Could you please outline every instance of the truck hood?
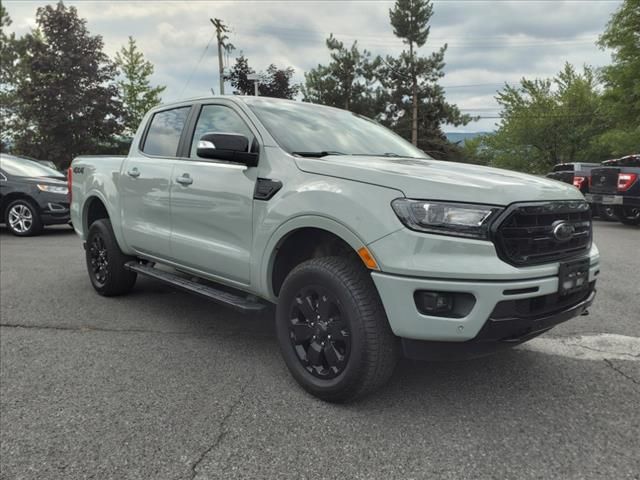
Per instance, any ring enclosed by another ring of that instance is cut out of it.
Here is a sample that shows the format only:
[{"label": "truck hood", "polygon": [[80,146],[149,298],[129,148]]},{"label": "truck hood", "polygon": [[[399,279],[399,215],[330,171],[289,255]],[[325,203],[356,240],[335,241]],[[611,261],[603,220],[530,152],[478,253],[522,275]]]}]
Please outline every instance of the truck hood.
[{"label": "truck hood", "polygon": [[40,177],[19,177],[18,181],[26,183],[39,184],[46,184],[56,186],[67,186],[67,182],[64,176],[44,176]]},{"label": "truck hood", "polygon": [[422,199],[431,199],[499,205],[505,205],[520,201],[562,200],[584,199],[582,195],[575,187],[552,180],[502,169],[459,163],[422,159],[338,155],[319,158],[295,158],[296,163],[301,170],[310,173],[335,177],[397,189],[409,198]]}]

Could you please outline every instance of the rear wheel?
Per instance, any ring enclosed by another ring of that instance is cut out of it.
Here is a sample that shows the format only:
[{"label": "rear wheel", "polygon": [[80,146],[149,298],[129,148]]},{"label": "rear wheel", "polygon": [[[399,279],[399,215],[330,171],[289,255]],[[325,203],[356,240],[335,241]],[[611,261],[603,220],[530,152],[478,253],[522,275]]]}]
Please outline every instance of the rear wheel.
[{"label": "rear wheel", "polygon": [[134,257],[123,254],[118,245],[109,219],[101,219],[93,223],[90,227],[86,245],[86,262],[89,275],[93,287],[100,295],[107,296],[121,295],[129,292],[134,286],[137,275],[124,267],[127,262],[134,260]]},{"label": "rear wheel", "polygon": [[299,265],[286,277],[280,293],[276,316],[278,341],[286,364],[294,377],[305,390],[324,400],[335,402],[350,401],[367,394],[383,385],[391,376],[398,357],[398,340],[391,331],[381,302],[369,273],[359,261],[350,258],[336,257],[325,257],[309,260]]},{"label": "rear wheel", "polygon": [[609,206],[602,205],[598,205],[597,210],[597,214],[600,219],[604,221],[618,221],[618,217],[613,207]]},{"label": "rear wheel", "polygon": [[640,207],[631,207],[617,206],[616,209],[616,213],[619,219],[623,224],[628,225],[640,225]]},{"label": "rear wheel", "polygon": [[24,199],[18,199],[9,204],[5,212],[5,218],[6,224],[13,235],[20,236],[33,236],[38,235],[42,232],[43,226],[38,210],[31,201]]}]

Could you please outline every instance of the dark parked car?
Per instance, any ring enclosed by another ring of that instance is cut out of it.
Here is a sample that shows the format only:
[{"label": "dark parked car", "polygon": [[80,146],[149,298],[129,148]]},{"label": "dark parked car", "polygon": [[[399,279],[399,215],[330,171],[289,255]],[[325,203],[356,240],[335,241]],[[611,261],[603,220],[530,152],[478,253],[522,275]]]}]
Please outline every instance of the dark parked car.
[{"label": "dark parked car", "polygon": [[590,193],[587,198],[588,201],[601,206],[608,206],[612,208],[622,223],[632,225],[640,225],[640,155],[635,154],[623,157],[619,159],[603,162],[603,167],[592,170],[592,175]]},{"label": "dark parked car", "polygon": [[[572,163],[564,163],[555,165],[550,173],[547,174],[546,177],[573,185],[577,188],[587,197],[590,191],[591,179],[591,173],[593,169],[602,166],[597,163],[574,162]],[[618,220],[616,215],[611,206],[594,204],[589,201],[594,216],[599,216],[602,220],[613,221]]]},{"label": "dark parked car", "polygon": [[46,225],[67,224],[70,220],[68,188],[64,174],[38,162],[23,158],[5,154],[0,154],[0,211],[8,229],[15,235],[22,236],[38,235]]},{"label": "dark parked car", "polygon": [[572,184],[584,194],[588,191],[588,180],[592,169],[601,166],[597,163],[593,163],[576,162],[572,163],[564,163],[555,165],[550,173],[545,176],[549,178],[567,183]]}]

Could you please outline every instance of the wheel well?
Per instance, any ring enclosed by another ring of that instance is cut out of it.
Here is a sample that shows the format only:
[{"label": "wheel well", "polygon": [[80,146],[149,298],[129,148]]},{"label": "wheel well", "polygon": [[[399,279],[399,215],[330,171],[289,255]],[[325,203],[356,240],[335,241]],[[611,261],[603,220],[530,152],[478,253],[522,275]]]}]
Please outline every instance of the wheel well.
[{"label": "wheel well", "polygon": [[105,218],[109,218],[106,208],[100,199],[96,197],[93,197],[85,208],[86,208],[85,219],[86,230],[97,220]]},{"label": "wheel well", "polygon": [[3,222],[6,213],[6,209],[11,202],[18,199],[23,199],[29,201],[39,209],[38,204],[29,196],[21,192],[14,192],[0,198],[0,221]]},{"label": "wheel well", "polygon": [[272,288],[275,295],[279,294],[280,289],[287,275],[299,264],[312,258],[328,256],[348,256],[357,254],[349,244],[336,235],[323,229],[313,228],[301,228],[290,233],[277,245],[271,276]]}]

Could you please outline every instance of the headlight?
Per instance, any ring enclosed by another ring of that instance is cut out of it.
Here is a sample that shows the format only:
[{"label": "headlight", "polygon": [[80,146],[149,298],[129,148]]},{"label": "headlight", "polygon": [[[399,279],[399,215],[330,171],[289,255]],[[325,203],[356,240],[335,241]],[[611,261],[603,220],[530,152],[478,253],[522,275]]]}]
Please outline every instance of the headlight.
[{"label": "headlight", "polygon": [[37,188],[41,191],[50,193],[63,194],[68,194],[68,188],[65,186],[55,186],[43,184],[37,184]]},{"label": "headlight", "polygon": [[482,239],[488,239],[490,221],[502,210],[499,206],[484,205],[423,201],[400,198],[392,201],[392,207],[399,218],[407,227],[413,230],[425,232]]}]

